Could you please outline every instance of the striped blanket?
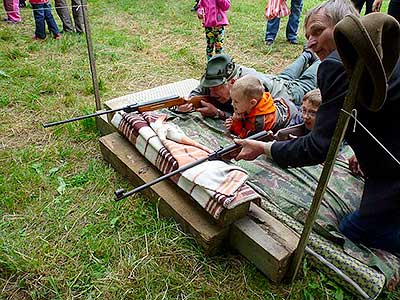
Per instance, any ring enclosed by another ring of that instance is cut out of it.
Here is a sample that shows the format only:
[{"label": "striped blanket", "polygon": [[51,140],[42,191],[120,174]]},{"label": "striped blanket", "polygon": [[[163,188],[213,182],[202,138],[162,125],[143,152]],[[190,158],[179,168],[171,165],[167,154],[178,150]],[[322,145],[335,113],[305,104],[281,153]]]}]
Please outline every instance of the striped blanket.
[{"label": "striped blanket", "polygon": [[[117,113],[112,120],[113,124],[138,150],[145,157],[163,173],[166,174],[194,161],[207,157],[212,152],[207,148],[187,137],[179,127],[170,122],[166,122],[167,115],[150,112],[140,114],[136,113]],[[230,209],[248,201],[260,199],[259,195],[245,183],[248,177],[247,172],[238,166],[219,160],[206,161],[170,178],[181,188],[185,191],[214,218],[218,219],[224,209]]]}]

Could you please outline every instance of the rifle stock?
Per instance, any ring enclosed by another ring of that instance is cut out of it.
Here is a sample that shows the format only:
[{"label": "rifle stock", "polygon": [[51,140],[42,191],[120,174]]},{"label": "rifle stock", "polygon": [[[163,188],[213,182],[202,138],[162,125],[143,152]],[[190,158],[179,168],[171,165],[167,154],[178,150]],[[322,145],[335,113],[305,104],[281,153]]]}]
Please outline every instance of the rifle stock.
[{"label": "rifle stock", "polygon": [[46,128],[63,124],[81,120],[98,116],[116,112],[119,111],[123,111],[128,113],[136,111],[139,112],[152,111],[190,103],[196,108],[201,107],[201,101],[209,102],[212,98],[209,96],[204,95],[194,96],[188,99],[178,96],[174,95],[144,102],[131,104],[124,107],[119,108],[110,110],[103,111],[99,111],[95,113],[90,114],[76,117],[69,119],[53,122],[41,124]]},{"label": "rifle stock", "polygon": [[[133,189],[127,192],[123,189],[118,189],[115,193],[116,198],[115,201],[118,201],[137,193],[151,186],[175,175],[183,172],[206,161],[216,160],[221,159],[231,153],[240,149],[240,146],[234,143],[227,146],[217,150],[213,152],[206,157],[195,161],[179,168],[169,173],[163,175],[151,181]],[[273,140],[273,135],[272,131],[262,131],[247,138],[247,139],[258,140]]]}]

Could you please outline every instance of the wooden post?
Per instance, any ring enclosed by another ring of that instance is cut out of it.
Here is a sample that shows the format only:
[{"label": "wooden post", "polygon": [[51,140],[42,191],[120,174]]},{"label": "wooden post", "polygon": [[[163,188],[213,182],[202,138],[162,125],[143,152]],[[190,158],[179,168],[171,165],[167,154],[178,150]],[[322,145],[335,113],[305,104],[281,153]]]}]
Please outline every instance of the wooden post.
[{"label": "wooden post", "polygon": [[[101,104],[100,100],[99,87],[97,77],[94,54],[93,49],[91,37],[91,33],[88,18],[87,4],[87,0],[81,0],[80,3],[82,7],[84,25],[85,29],[85,33],[88,52],[89,57],[91,74],[96,106],[96,110],[101,110]],[[72,8],[75,9],[77,8]]]},{"label": "wooden post", "polygon": [[344,137],[347,128],[351,113],[355,103],[362,72],[365,66],[361,60],[358,60],[351,78],[348,93],[343,104],[343,110],[347,112],[340,111],[338,120],[331,142],[323,169],[316,189],[310,209],[307,216],[302,234],[289,269],[289,277],[291,282],[293,282],[296,276],[301,263],[308,240],[310,234],[324,194],[332,171],[335,163],[337,154]]}]

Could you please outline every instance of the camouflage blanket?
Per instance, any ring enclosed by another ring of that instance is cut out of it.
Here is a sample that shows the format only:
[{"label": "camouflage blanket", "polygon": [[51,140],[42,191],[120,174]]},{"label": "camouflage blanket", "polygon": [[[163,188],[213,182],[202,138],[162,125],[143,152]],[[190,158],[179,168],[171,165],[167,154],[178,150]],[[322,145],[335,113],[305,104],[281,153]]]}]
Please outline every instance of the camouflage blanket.
[{"label": "camouflage blanket", "polygon": [[[385,287],[390,290],[394,289],[400,282],[400,259],[387,252],[354,244],[338,231],[339,220],[346,214],[355,210],[359,205],[363,187],[363,180],[352,175],[349,171],[347,165],[347,159],[352,153],[349,147],[344,146],[337,161],[322,202],[313,232],[310,238],[308,246],[309,250],[307,256],[316,263],[336,281],[359,297],[376,299]],[[321,165],[300,168],[282,169],[272,162],[260,158],[250,162],[242,161],[234,163],[248,172],[248,184],[262,197],[262,207],[270,214],[295,231],[300,234],[322,169]],[[225,129],[222,121],[208,118],[202,118],[199,113],[183,114],[177,114],[166,110],[162,113],[168,114],[171,122],[180,127],[186,135],[198,143],[210,149],[217,149],[222,146],[232,143],[232,138]]]},{"label": "camouflage blanket", "polygon": [[[314,229],[309,242],[308,247],[335,266],[336,271],[329,268],[314,256],[308,255],[312,259],[338,282],[357,295],[375,299],[385,287],[390,290],[394,289],[400,282],[400,259],[390,253],[376,249],[370,249],[361,245],[354,244],[338,231],[338,224],[341,218],[348,213],[354,211],[359,205],[364,184],[362,178],[353,176],[348,169],[347,158],[353,154],[349,147],[344,146],[338,158],[321,205]],[[322,170],[322,165],[299,168],[282,169],[272,162],[260,158],[251,162],[243,161],[236,162],[237,165],[246,170],[249,174],[248,184],[256,190],[262,198],[262,207],[269,213],[300,234]],[[174,122],[191,138],[211,149],[216,149],[232,142],[232,137],[226,132],[222,121],[208,118],[203,118],[197,113],[184,115],[168,112]],[[344,280],[344,276],[352,280]]]},{"label": "camouflage blanket", "polygon": [[243,203],[254,200],[260,200],[259,195],[245,183],[248,178],[247,172],[238,166],[219,160],[210,161],[206,159],[212,151],[185,135],[181,129],[171,122],[164,122],[168,115],[152,112],[139,114],[135,113],[117,113],[112,120],[113,124],[138,150],[145,157],[163,173],[169,173],[198,160],[205,159],[202,163],[171,177],[174,182],[185,191],[202,207],[217,220],[225,209],[229,210]]}]

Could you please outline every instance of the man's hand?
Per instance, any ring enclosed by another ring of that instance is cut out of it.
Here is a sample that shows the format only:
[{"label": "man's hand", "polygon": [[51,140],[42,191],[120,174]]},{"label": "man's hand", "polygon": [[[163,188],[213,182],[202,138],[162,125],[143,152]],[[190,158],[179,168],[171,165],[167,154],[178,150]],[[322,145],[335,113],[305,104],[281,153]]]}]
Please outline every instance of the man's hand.
[{"label": "man's hand", "polygon": [[230,130],[233,122],[233,118],[232,117],[228,117],[230,118],[226,119],[224,124],[226,129],[229,130]]},{"label": "man's hand", "polygon": [[364,177],[364,174],[361,169],[359,165],[358,160],[354,154],[353,156],[349,158],[348,162],[349,164],[349,168],[352,174],[357,176],[361,176]]},{"label": "man's hand", "polygon": [[178,112],[185,113],[191,112],[194,111],[194,107],[193,107],[192,103],[188,103],[180,105],[178,107]]},{"label": "man's hand", "polygon": [[253,140],[243,139],[235,139],[234,142],[242,147],[240,153],[236,156],[235,160],[239,160],[243,159],[246,160],[253,160],[259,156],[265,153],[267,157],[271,158],[271,146],[274,142],[265,142]]},{"label": "man's hand", "polygon": [[214,105],[209,103],[202,100],[201,99],[201,103],[200,101],[202,107],[196,109],[196,111],[201,113],[203,117],[215,117],[217,113],[217,109]]}]

